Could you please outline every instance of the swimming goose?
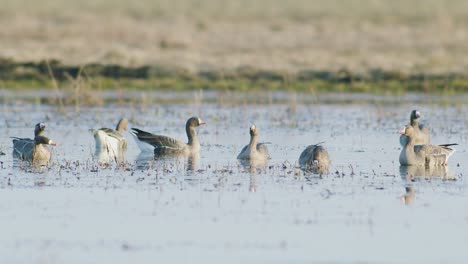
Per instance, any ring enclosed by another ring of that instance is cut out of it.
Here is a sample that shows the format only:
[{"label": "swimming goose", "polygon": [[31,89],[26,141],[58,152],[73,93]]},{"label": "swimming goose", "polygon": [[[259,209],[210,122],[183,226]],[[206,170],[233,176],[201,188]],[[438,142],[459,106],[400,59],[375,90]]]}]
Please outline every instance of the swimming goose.
[{"label": "swimming goose", "polygon": [[258,141],[258,131],[255,125],[250,126],[250,136],[251,136],[249,144],[245,146],[244,147],[239,154],[238,153],[237,159],[242,160],[252,160],[265,161],[269,159],[269,155],[268,150],[265,143],[257,143]]},{"label": "swimming goose", "polygon": [[46,137],[42,135],[46,127],[43,123],[36,124],[34,133],[35,135],[34,139],[13,137],[13,157],[22,160],[28,161],[34,165],[38,165],[41,166],[46,165],[49,163],[51,156],[50,150],[46,145],[56,146],[56,143]]},{"label": "swimming goose", "polygon": [[128,119],[122,118],[118,122],[115,130],[107,128],[101,128],[93,131],[93,135],[96,143],[95,156],[98,158],[99,162],[108,162],[114,160],[120,162],[124,161],[124,156],[127,149],[127,141],[123,135],[123,131],[127,130],[128,124]]},{"label": "swimming goose", "polygon": [[[421,124],[419,124],[419,119],[421,116],[420,112],[416,110],[413,110],[410,115],[410,125],[413,127],[414,131],[414,140],[415,138],[414,144],[416,145],[420,145],[429,144],[430,142],[430,134],[429,130],[425,125]],[[401,135],[400,138],[400,142],[401,146],[405,146],[408,139],[405,135]]]},{"label": "swimming goose", "polygon": [[134,135],[137,143],[142,151],[154,151],[154,155],[165,155],[169,154],[180,155],[191,155],[199,152],[200,146],[195,128],[202,125],[207,124],[197,117],[192,117],[187,120],[186,125],[186,132],[188,140],[188,143],[184,143],[176,139],[165,136],[160,135],[156,135],[136,128],[132,128],[132,135]]},{"label": "swimming goose", "polygon": [[326,149],[318,143],[318,144],[308,146],[301,154],[299,158],[299,163],[302,168],[310,171],[316,173],[327,173],[329,169],[330,163],[329,155]]},{"label": "swimming goose", "polygon": [[400,154],[399,161],[402,166],[419,165],[431,166],[438,165],[447,165],[449,158],[456,150],[448,147],[456,144],[434,145],[415,145],[415,135],[413,126],[407,125],[404,129],[400,130],[399,133],[408,137],[408,139]]}]

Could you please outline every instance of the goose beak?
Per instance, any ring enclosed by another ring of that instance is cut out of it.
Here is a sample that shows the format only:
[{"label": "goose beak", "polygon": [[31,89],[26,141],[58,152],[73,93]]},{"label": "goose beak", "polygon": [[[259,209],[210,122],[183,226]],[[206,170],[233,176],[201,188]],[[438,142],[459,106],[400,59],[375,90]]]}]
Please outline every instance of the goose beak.
[{"label": "goose beak", "polygon": [[397,133],[397,134],[401,134],[401,135],[405,134],[405,129],[400,129],[402,130],[398,130]]},{"label": "goose beak", "polygon": [[50,140],[49,143],[49,145],[56,146],[57,145],[54,141]]},{"label": "goose beak", "polygon": [[198,124],[201,125],[206,125],[206,122],[202,121]]}]

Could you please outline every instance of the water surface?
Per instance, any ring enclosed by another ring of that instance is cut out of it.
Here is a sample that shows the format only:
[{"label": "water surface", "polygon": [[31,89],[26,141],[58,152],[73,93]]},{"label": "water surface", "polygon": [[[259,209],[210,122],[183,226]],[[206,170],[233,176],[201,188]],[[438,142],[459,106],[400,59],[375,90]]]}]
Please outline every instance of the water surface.
[{"label": "water surface", "polygon": [[[383,104],[366,98],[358,103],[338,103],[328,104],[315,101],[290,100],[289,94],[286,100],[261,104],[223,104],[215,101],[178,104],[128,105],[115,103],[100,107],[66,108],[66,114],[58,112],[56,107],[19,101],[5,102],[1,105],[2,134],[0,148],[6,155],[0,157],[2,164],[0,171],[0,262],[5,263],[152,263],[159,261],[177,263],[260,263],[465,263],[468,259],[468,211],[466,173],[468,125],[466,104],[441,104],[419,97],[399,103],[394,100]],[[184,128],[186,118],[197,114],[209,124],[198,129],[202,151],[195,165],[182,157],[154,161],[151,156],[142,155],[130,134],[125,134],[129,142],[126,165],[101,168],[93,159],[94,141],[89,128],[114,127],[120,117],[130,118],[130,126],[186,140]],[[428,170],[399,168],[398,157],[401,149],[396,131],[408,123],[410,110],[418,108],[423,115],[422,122],[430,126],[433,143],[459,143],[447,169]],[[53,150],[54,159],[51,168],[38,172],[12,162],[10,136],[31,137],[36,122],[47,122],[47,135],[59,144]],[[268,166],[251,172],[240,165],[234,157],[249,140],[249,128],[252,123],[258,127],[261,141],[269,142],[270,158]],[[333,161],[330,175],[306,175],[297,168],[297,159],[305,146],[323,141]],[[406,180],[406,174],[417,176]]]}]

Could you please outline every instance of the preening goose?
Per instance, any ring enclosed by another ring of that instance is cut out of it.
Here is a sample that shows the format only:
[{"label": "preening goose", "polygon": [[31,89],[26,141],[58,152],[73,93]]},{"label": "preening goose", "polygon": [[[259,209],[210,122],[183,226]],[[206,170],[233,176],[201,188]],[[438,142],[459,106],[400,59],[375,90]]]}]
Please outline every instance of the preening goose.
[{"label": "preening goose", "polygon": [[301,154],[299,158],[299,163],[302,169],[308,170],[315,173],[326,173],[329,171],[330,161],[329,155],[326,149],[318,143],[314,145],[309,145]]},{"label": "preening goose", "polygon": [[93,135],[95,140],[96,145],[95,152],[95,157],[101,162],[106,162],[115,161],[120,162],[124,161],[125,153],[127,150],[127,141],[123,135],[123,131],[127,130],[128,124],[128,120],[124,118],[121,118],[118,123],[115,130],[108,128],[101,128],[93,131]]}]

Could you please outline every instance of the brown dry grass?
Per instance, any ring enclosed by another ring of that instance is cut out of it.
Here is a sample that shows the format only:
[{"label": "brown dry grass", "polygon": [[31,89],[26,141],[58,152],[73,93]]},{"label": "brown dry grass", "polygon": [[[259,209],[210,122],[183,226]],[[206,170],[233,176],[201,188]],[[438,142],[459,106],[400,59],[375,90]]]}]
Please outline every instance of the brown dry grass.
[{"label": "brown dry grass", "polygon": [[354,71],[366,71],[372,68],[410,72],[462,72],[468,68],[468,60],[464,58],[468,52],[468,0],[415,0],[411,1],[399,0],[388,1],[384,0],[255,0],[220,1],[216,0],[143,0],[135,1],[113,0],[91,0],[73,1],[59,0],[25,1],[0,0],[0,56],[25,61],[55,58],[67,64],[82,64],[94,62],[128,65],[157,64],[172,65],[194,70],[226,68],[230,69],[247,65],[264,69],[295,71],[300,69],[333,70],[345,67]]}]

